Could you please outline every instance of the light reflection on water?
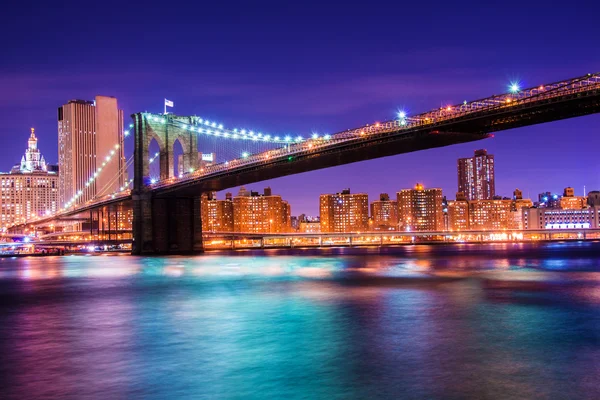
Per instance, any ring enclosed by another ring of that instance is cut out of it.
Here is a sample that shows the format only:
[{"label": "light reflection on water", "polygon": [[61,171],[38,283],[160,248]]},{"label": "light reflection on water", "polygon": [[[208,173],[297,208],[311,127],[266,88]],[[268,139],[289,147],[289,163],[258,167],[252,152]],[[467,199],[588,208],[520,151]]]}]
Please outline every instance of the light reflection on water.
[{"label": "light reflection on water", "polygon": [[332,249],[321,251],[210,253],[200,257],[143,258],[124,256],[73,256],[0,260],[0,386],[3,398],[208,398],[215,399],[303,398],[343,399],[390,398],[557,398],[600,398],[597,378],[600,367],[600,267],[598,243],[553,245],[439,246],[409,246],[397,249]]}]

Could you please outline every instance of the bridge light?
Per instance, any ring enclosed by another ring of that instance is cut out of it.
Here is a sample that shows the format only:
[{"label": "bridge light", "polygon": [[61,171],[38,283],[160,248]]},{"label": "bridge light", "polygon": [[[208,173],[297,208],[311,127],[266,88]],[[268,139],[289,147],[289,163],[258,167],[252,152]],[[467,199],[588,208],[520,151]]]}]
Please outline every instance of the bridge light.
[{"label": "bridge light", "polygon": [[152,183],[150,184],[155,184],[156,183],[156,179],[152,178],[150,182]]},{"label": "bridge light", "polygon": [[237,130],[239,129],[235,128],[234,127],[233,132],[237,133],[239,131]]},{"label": "bridge light", "polygon": [[319,138],[319,135],[317,133],[313,133],[312,135],[312,139],[316,139],[315,140]]},{"label": "bridge light", "polygon": [[272,137],[271,136],[267,134],[267,135],[264,136],[265,141],[266,140],[268,140]]},{"label": "bridge light", "polygon": [[214,122],[210,125],[214,128],[218,127],[216,126],[218,125]]},{"label": "bridge light", "polygon": [[129,124],[129,128],[133,128],[135,126],[133,124]]},{"label": "bridge light", "polygon": [[223,129],[223,125],[221,124],[219,124],[218,127],[219,129]]},{"label": "bridge light", "polygon": [[251,132],[250,130],[249,135],[254,136],[255,134],[252,130]]},{"label": "bridge light", "polygon": [[290,136],[286,136],[285,139],[286,142],[288,142],[292,139],[291,138]]},{"label": "bridge light", "polygon": [[332,137],[328,134],[324,136],[325,141],[326,140],[328,140]]},{"label": "bridge light", "polygon": [[303,137],[301,136],[297,136],[296,139],[297,142],[301,142],[303,139]]},{"label": "bridge light", "polygon": [[259,136],[257,137],[262,137],[263,135],[263,134],[259,132],[257,135]]},{"label": "bridge light", "polygon": [[210,125],[210,122],[207,120],[205,120],[204,123],[207,127],[208,126]]},{"label": "bridge light", "polygon": [[407,122],[406,121],[405,119],[402,119],[400,122],[401,125],[404,126],[405,126]]},{"label": "bridge light", "polygon": [[404,111],[400,111],[398,114],[398,115],[400,119],[404,119],[406,116],[406,112]]},{"label": "bridge light", "polygon": [[194,171],[193,167],[192,169],[191,167],[189,170],[190,173],[193,173]]},{"label": "bridge light", "polygon": [[234,139],[238,139],[238,137],[239,137],[237,133],[234,133],[233,136]]},{"label": "bridge light", "polygon": [[451,106],[447,106],[446,110],[448,111],[452,111],[452,107]]},{"label": "bridge light", "polygon": [[125,130],[124,132],[124,136],[128,136],[130,133],[130,131],[129,130]]},{"label": "bridge light", "polygon": [[166,120],[165,119],[161,119],[160,122],[163,124],[165,124]]},{"label": "bridge light", "polygon": [[181,129],[187,129],[187,125],[185,124],[184,123],[181,127],[183,128]]},{"label": "bridge light", "polygon": [[243,158],[247,158],[249,156],[248,152],[243,152],[242,155]]},{"label": "bridge light", "polygon": [[244,129],[242,129],[241,132],[242,135],[245,135],[246,134],[246,130]]},{"label": "bridge light", "polygon": [[159,152],[156,152],[154,156],[157,157],[159,154]]},{"label": "bridge light", "polygon": [[293,159],[292,155],[291,157],[290,155],[288,158],[288,161],[292,161]]},{"label": "bridge light", "polygon": [[279,141],[280,140],[279,136],[275,136],[274,139],[275,141]]},{"label": "bridge light", "polygon": [[519,82],[511,82],[509,89],[511,93],[518,93],[520,91],[520,87],[518,83]]}]

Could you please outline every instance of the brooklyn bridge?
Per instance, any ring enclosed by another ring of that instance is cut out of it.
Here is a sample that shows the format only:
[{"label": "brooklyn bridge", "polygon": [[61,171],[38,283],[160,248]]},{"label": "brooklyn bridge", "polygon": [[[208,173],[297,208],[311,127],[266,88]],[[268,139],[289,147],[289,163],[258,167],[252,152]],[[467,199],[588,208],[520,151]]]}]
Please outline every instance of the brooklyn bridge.
[{"label": "brooklyn bridge", "polygon": [[[119,191],[95,198],[82,204],[79,191],[55,214],[20,222],[9,227],[8,233],[22,233],[29,228],[52,235],[55,226],[78,223],[89,228],[90,234],[101,235],[109,241],[121,238],[120,221],[124,215],[132,215],[132,254],[181,254],[202,252],[204,248],[200,206],[203,193],[222,190],[255,182],[372,159],[485,139],[500,131],[592,114],[600,112],[600,72],[528,88],[511,87],[507,93],[438,108],[416,115],[401,112],[392,120],[376,122],[332,134],[311,133],[307,135],[273,134],[244,129],[231,129],[218,122],[198,116],[186,116],[140,112],[132,115],[133,122],[124,135],[134,135],[133,155],[125,167],[133,167],[133,176]],[[203,163],[199,153],[215,155],[209,164]],[[181,147],[181,161],[177,161],[174,148],[178,142]],[[100,166],[89,179],[90,184],[103,172]]]}]

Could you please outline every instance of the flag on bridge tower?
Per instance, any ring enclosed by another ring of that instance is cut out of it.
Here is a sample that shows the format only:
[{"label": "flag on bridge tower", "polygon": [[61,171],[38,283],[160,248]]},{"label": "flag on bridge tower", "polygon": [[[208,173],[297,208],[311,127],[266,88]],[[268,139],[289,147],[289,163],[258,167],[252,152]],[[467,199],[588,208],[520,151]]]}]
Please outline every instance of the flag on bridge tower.
[{"label": "flag on bridge tower", "polygon": [[167,107],[174,107],[174,102],[166,99],[165,97],[164,102],[164,114],[167,114]]}]

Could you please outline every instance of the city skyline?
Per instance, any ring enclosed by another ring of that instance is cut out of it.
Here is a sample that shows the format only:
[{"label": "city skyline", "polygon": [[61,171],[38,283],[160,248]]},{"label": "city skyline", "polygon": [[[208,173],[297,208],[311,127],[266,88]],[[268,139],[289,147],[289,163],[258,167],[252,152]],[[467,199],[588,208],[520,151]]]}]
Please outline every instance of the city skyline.
[{"label": "city skyline", "polygon": [[[162,113],[164,97],[174,101],[173,113],[206,115],[232,126],[244,126],[276,132],[334,132],[393,117],[402,108],[411,114],[448,104],[506,91],[511,81],[520,81],[524,87],[600,69],[600,56],[586,49],[595,45],[592,17],[569,8],[562,14],[567,27],[577,27],[578,41],[568,40],[560,30],[528,31],[528,41],[536,40],[537,46],[526,45],[519,30],[499,30],[474,38],[471,32],[488,29],[489,21],[504,22],[516,18],[510,7],[493,12],[477,2],[467,2],[466,6],[482,18],[473,19],[447,4],[429,21],[431,29],[413,38],[414,23],[380,27],[377,13],[348,5],[341,11],[333,5],[319,5],[319,14],[312,14],[308,3],[295,15],[275,6],[259,13],[245,4],[225,10],[222,5],[191,5],[188,13],[170,27],[168,36],[150,30],[140,37],[127,15],[137,15],[146,19],[161,18],[161,13],[151,8],[120,4],[121,14],[96,9],[98,18],[89,19],[87,12],[74,6],[60,12],[48,7],[43,15],[31,14],[18,3],[6,8],[7,22],[1,29],[21,35],[20,46],[9,43],[0,66],[2,137],[15,137],[35,126],[48,162],[57,163],[56,108],[72,99],[91,99],[97,95],[116,96],[128,122],[131,113],[145,110]],[[496,193],[508,196],[517,186],[531,197],[540,192],[574,186],[576,193],[600,187],[600,174],[595,166],[595,147],[586,145],[595,141],[600,117],[595,115],[497,133],[493,139],[364,162],[263,182],[265,186],[277,187],[284,198],[295,199],[299,211],[315,215],[319,207],[314,195],[349,186],[373,196],[422,182],[426,187],[441,187],[446,195],[456,192],[455,159],[470,156],[475,149],[484,148],[498,157]],[[518,18],[553,18],[555,11],[535,1],[518,5]],[[60,49],[61,38],[68,32],[52,21],[68,18],[82,34],[68,53]],[[19,153],[19,139],[0,148],[0,170],[7,171],[13,162],[10,155]],[[452,34],[470,39],[446,44],[438,39],[448,35],[440,21],[450,15],[457,21]],[[419,4],[385,5],[389,13],[423,13],[427,7]],[[115,26],[101,38],[109,45],[97,46],[94,53],[85,52],[101,40],[90,34],[109,21]],[[178,50],[199,49],[185,57],[155,57],[157,50],[165,46],[178,55]],[[353,25],[372,32],[369,41],[362,40],[358,32],[340,35]],[[49,33],[41,37],[21,28],[32,24]],[[223,29],[197,29],[197,24],[219,24]],[[273,36],[272,29],[284,21],[286,27]],[[132,138],[125,141],[126,156],[131,154]],[[219,61],[203,61],[204,53]],[[347,62],[358,57],[371,62]]]}]

